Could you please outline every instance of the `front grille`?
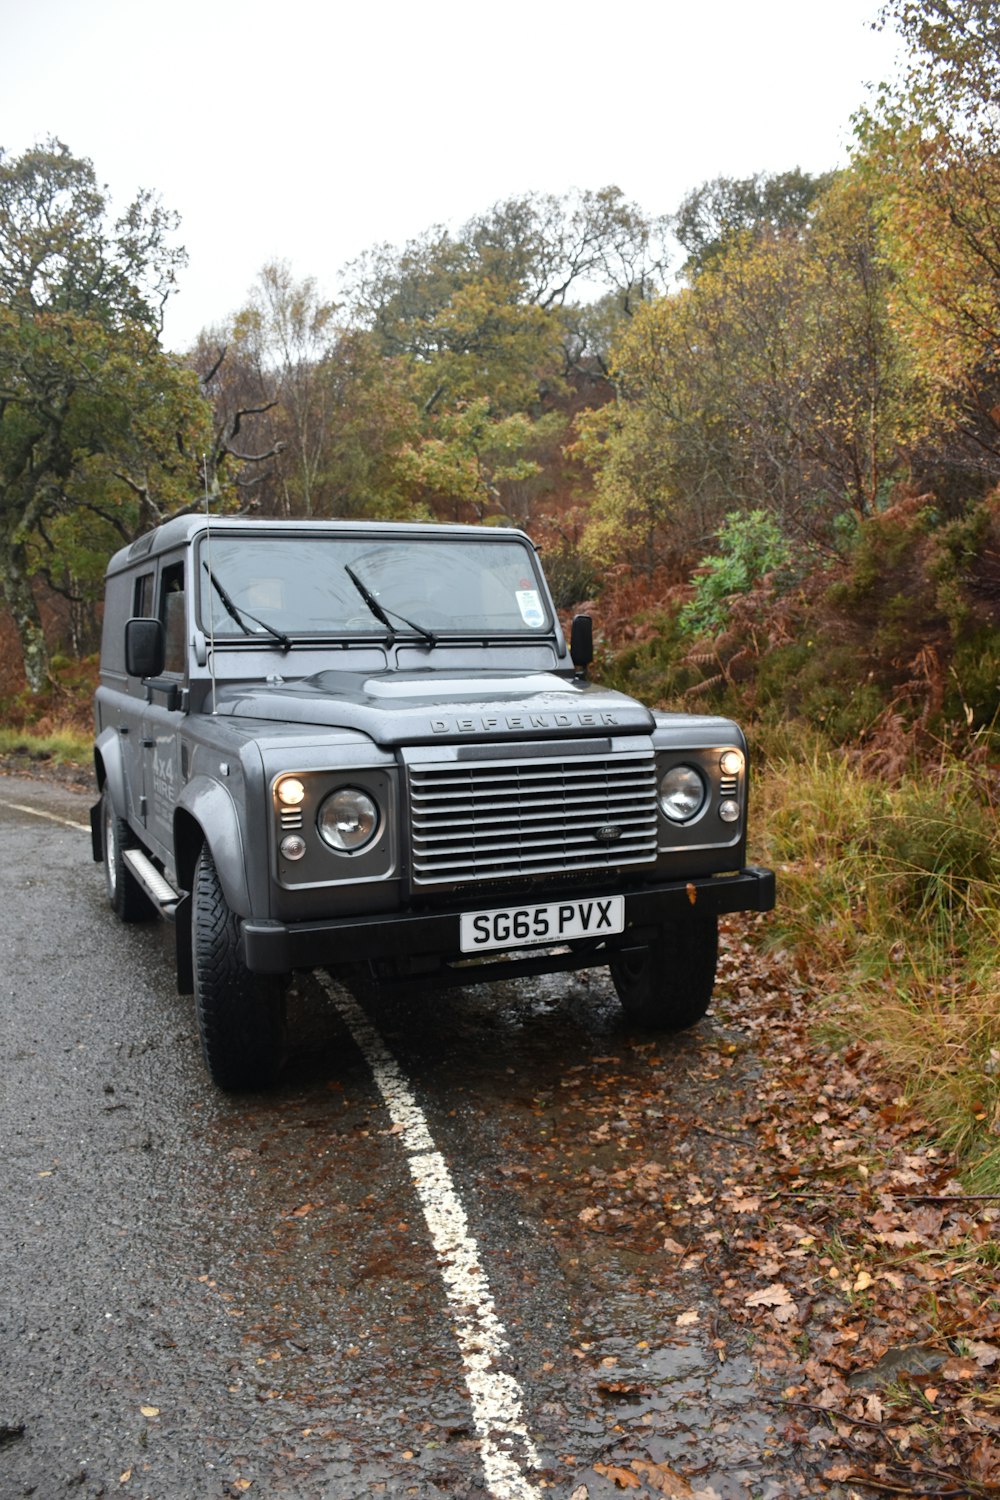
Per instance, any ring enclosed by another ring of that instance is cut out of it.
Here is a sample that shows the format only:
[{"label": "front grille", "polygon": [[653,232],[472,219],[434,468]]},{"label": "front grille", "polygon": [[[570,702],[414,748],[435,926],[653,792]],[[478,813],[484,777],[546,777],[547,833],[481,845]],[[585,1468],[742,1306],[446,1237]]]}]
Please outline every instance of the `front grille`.
[{"label": "front grille", "polygon": [[628,868],[652,862],[656,856],[656,782],[653,750],[649,748],[614,755],[436,764],[412,764],[408,767],[411,822],[411,855],[414,886],[419,888]]}]

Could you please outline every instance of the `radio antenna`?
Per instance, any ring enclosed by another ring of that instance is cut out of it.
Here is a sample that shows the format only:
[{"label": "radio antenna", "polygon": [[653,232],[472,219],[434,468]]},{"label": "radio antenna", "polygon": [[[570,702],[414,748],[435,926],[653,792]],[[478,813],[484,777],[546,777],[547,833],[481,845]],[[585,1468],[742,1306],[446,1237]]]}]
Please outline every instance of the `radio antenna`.
[{"label": "radio antenna", "polygon": [[217,711],[215,643],[214,612],[214,600],[212,592],[211,524],[210,499],[207,463],[207,455],[203,453],[203,473],[206,526],[206,564],[209,577],[209,588],[207,594],[209,663],[213,716]]}]

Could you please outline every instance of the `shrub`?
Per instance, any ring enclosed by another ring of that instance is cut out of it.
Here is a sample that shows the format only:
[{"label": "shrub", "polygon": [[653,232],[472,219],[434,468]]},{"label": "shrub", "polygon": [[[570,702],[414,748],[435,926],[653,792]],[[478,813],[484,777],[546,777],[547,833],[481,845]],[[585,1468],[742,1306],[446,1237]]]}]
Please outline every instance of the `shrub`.
[{"label": "shrub", "polygon": [[703,559],[693,585],[693,596],[680,612],[680,626],[685,633],[696,636],[717,634],[725,628],[729,618],[729,602],[734,595],[746,593],[765,575],[786,567],[791,557],[791,548],[774,517],[759,509],[745,513],[733,512],[728,515],[719,531],[717,553]]}]

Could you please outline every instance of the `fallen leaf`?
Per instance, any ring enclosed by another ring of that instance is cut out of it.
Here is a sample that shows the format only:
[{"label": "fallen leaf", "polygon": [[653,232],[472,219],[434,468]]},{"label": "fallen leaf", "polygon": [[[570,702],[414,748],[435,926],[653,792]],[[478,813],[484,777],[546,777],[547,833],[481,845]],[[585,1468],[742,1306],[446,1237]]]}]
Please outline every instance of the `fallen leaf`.
[{"label": "fallen leaf", "polygon": [[674,1324],[678,1327],[689,1327],[699,1322],[700,1314],[698,1310],[694,1309],[681,1314],[676,1319]]},{"label": "fallen leaf", "polygon": [[161,1411],[158,1407],[150,1405],[142,1405],[140,1408],[141,1414],[148,1418],[158,1417]]},{"label": "fallen leaf", "polygon": [[853,1285],[854,1292],[867,1290],[871,1285],[872,1287],[874,1278],[866,1271],[861,1271],[858,1275]]},{"label": "fallen leaf", "polygon": [[981,1374],[981,1368],[978,1362],[972,1358],[960,1358],[956,1357],[948,1360],[941,1368],[940,1373],[945,1380],[954,1381],[970,1380]]},{"label": "fallen leaf", "polygon": [[895,1248],[899,1248],[918,1243],[919,1238],[914,1232],[905,1230],[890,1230],[878,1233],[875,1238],[878,1242]]},{"label": "fallen leaf", "polygon": [[652,1389],[647,1383],[631,1380],[599,1380],[597,1388],[600,1392],[610,1395],[642,1395],[651,1393]]},{"label": "fallen leaf", "polygon": [[312,1202],[307,1202],[291,1212],[291,1217],[303,1217],[309,1214],[315,1206]]},{"label": "fallen leaf", "polygon": [[692,906],[696,905],[698,895],[696,886],[689,881],[686,886],[687,897]]},{"label": "fallen leaf", "polygon": [[793,1301],[786,1287],[780,1283],[775,1283],[770,1286],[762,1289],[750,1295],[746,1300],[746,1306],[759,1306],[780,1307],[789,1305]]},{"label": "fallen leaf", "polygon": [[644,1479],[651,1491],[671,1497],[675,1500],[692,1500],[694,1492],[688,1481],[664,1464],[655,1464],[642,1459],[632,1460],[631,1468]]},{"label": "fallen leaf", "polygon": [[641,1487],[639,1478],[634,1472],[616,1466],[595,1463],[593,1467],[596,1473],[613,1480],[617,1488],[624,1489],[637,1489]]}]

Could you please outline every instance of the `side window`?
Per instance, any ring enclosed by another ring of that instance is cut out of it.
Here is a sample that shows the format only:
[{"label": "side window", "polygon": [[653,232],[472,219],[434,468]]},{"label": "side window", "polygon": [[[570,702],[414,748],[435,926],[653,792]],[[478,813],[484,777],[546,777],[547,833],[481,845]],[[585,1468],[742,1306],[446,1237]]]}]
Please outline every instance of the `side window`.
[{"label": "side window", "polygon": [[184,566],[182,562],[163,567],[160,580],[160,618],[165,628],[165,672],[183,674],[186,666],[186,646]]},{"label": "side window", "polygon": [[153,611],[154,585],[154,575],[151,571],[136,577],[134,585],[134,593],[132,615],[136,617],[151,618]]}]

